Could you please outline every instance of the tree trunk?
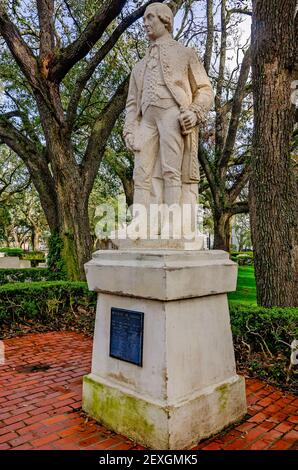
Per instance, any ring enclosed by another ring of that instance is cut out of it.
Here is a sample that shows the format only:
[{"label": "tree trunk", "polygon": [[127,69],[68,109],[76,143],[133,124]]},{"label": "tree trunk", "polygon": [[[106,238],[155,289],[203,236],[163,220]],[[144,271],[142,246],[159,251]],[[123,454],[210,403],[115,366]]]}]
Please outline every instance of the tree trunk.
[{"label": "tree trunk", "polygon": [[4,229],[4,238],[6,242],[6,246],[8,247],[12,246],[10,244],[10,233],[8,228],[6,226]]},{"label": "tree trunk", "polygon": [[20,248],[21,247],[20,242],[18,235],[15,228],[14,230],[13,228],[13,231],[14,245],[16,248]]},{"label": "tree trunk", "polygon": [[36,245],[36,234],[35,229],[32,225],[31,228],[31,240],[32,250],[34,251],[38,251],[38,249],[35,249]]},{"label": "tree trunk", "polygon": [[244,237],[240,234],[239,240],[238,251],[241,252],[244,250]]},{"label": "tree trunk", "polygon": [[84,265],[91,257],[92,240],[90,230],[88,214],[88,200],[84,199],[83,194],[80,200],[77,192],[73,188],[80,187],[69,184],[64,186],[63,191],[58,198],[59,235],[63,242],[62,257],[65,265],[68,278],[74,280],[85,279]]},{"label": "tree trunk", "polygon": [[126,202],[129,208],[133,203],[134,185],[132,178],[131,180],[123,178],[121,178],[125,194],[126,200]]},{"label": "tree trunk", "polygon": [[32,225],[31,230],[31,239],[32,247],[33,251],[39,251],[40,243],[40,237],[41,233],[40,229],[36,226]]},{"label": "tree trunk", "polygon": [[254,124],[252,170],[250,185],[250,210],[258,304],[266,307],[279,306],[297,306],[297,285],[295,285],[295,231],[297,219],[297,195],[293,181],[290,154],[290,141],[293,129],[294,108],[291,102],[291,64],[295,42],[294,29],[295,0],[253,0],[252,43],[252,61],[254,108]]},{"label": "tree trunk", "polygon": [[230,251],[231,228],[230,225],[230,214],[220,211],[216,211],[218,212],[213,213],[214,227],[214,244],[213,249],[228,251]]},{"label": "tree trunk", "polygon": [[[58,124],[41,100],[39,103],[39,109],[46,138],[55,186],[55,201],[57,209],[57,218],[53,219],[58,221],[58,227],[51,227],[49,222],[47,212],[46,215],[52,233],[57,230],[60,237],[63,242],[62,257],[66,270],[67,278],[71,280],[85,280],[84,263],[90,260],[92,243],[88,214],[88,203],[90,192],[82,183],[82,175],[80,167],[76,163],[69,135],[65,131],[65,129]],[[52,96],[58,91],[52,90]],[[48,215],[52,215],[52,211]]]},{"label": "tree trunk", "polygon": [[[84,263],[90,258],[91,244],[87,206],[89,197],[106,145],[118,116],[125,107],[128,85],[128,76],[119,86],[109,101],[97,115],[93,122],[91,131],[88,137],[85,154],[79,164],[71,144],[71,135],[75,130],[80,100],[90,78],[120,37],[144,12],[146,5],[141,6],[118,22],[115,30],[112,25],[126,4],[124,0],[110,0],[106,2],[100,2],[94,13],[76,39],[62,46],[56,38],[55,23],[55,0],[38,0],[34,16],[39,18],[39,47],[31,49],[17,26],[23,23],[15,14],[17,24],[13,23],[1,1],[0,14],[0,33],[25,80],[27,89],[31,90],[37,105],[44,135],[40,140],[31,125],[26,129],[29,118],[23,108],[21,113],[25,132],[16,128],[10,120],[10,116],[5,116],[4,123],[0,122],[0,138],[22,158],[28,168],[40,197],[53,238],[57,243],[57,248],[61,251],[61,244],[57,238],[58,233],[65,244],[62,253],[69,279],[84,278]],[[67,108],[61,93],[66,84],[62,84],[64,78],[81,61],[79,71],[71,91]],[[183,2],[175,2],[175,12]],[[89,60],[83,64],[82,60],[90,54]],[[110,31],[106,38],[105,31]],[[40,144],[44,139],[45,145]]]}]

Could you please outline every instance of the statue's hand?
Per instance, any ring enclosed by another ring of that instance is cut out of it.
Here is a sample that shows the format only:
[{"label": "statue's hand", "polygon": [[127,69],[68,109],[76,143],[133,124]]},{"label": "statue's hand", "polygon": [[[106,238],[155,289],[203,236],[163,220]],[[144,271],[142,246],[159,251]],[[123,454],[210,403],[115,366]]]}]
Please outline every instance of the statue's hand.
[{"label": "statue's hand", "polygon": [[191,110],[183,109],[181,109],[180,119],[179,117],[182,129],[182,133],[185,134],[189,133],[194,126],[196,126],[197,122],[197,116],[195,112]]},{"label": "statue's hand", "polygon": [[128,149],[129,150],[133,152],[138,150],[137,149],[134,142],[134,135],[130,133],[125,136],[125,142]]}]

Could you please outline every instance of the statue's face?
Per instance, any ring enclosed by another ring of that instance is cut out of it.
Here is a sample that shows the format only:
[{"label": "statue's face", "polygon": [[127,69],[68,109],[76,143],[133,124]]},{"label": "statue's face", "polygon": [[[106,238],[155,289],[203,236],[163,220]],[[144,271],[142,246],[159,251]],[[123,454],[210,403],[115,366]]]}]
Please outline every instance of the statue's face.
[{"label": "statue's face", "polygon": [[167,30],[165,25],[159,18],[157,14],[157,11],[153,8],[147,8],[144,15],[144,24],[147,35],[150,40],[155,40],[160,37],[167,33]]}]

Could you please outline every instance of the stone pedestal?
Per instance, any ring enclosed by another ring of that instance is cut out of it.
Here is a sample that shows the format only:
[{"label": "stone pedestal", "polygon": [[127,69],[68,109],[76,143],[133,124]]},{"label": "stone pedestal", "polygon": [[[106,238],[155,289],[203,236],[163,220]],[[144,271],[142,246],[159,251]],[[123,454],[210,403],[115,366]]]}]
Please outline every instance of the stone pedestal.
[{"label": "stone pedestal", "polygon": [[[246,412],[246,405],[244,380],[236,374],[227,298],[226,293],[236,289],[237,265],[229,260],[228,254],[222,251],[113,251],[97,251],[90,262],[85,265],[89,288],[98,292],[98,299],[91,374],[84,377],[83,394],[83,409],[91,416],[108,427],[146,446],[156,449],[184,449],[213,434],[241,418]],[[141,367],[109,356],[111,307],[144,312],[143,362]]]},{"label": "stone pedestal", "polygon": [[31,261],[27,260],[20,260],[19,257],[4,256],[0,256],[0,269],[18,269],[31,268]]}]

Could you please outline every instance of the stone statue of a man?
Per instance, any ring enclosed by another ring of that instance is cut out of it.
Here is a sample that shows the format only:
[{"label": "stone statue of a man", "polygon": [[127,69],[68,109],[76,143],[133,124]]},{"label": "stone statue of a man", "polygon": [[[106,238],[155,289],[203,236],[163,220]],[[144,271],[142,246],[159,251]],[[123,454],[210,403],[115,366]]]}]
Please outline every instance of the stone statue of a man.
[{"label": "stone statue of a man", "polygon": [[[195,51],[180,44],[172,38],[173,16],[171,9],[162,3],[154,3],[147,7],[144,16],[144,26],[150,42],[150,46],[143,60],[136,64],[132,71],[126,107],[126,116],[124,130],[124,136],[127,147],[135,154],[134,179],[134,204],[141,204],[148,208],[151,201],[170,205],[196,202],[199,176],[198,161],[198,127],[204,120],[213,103],[213,93],[209,79]],[[157,185],[162,180],[162,191]]]}]

